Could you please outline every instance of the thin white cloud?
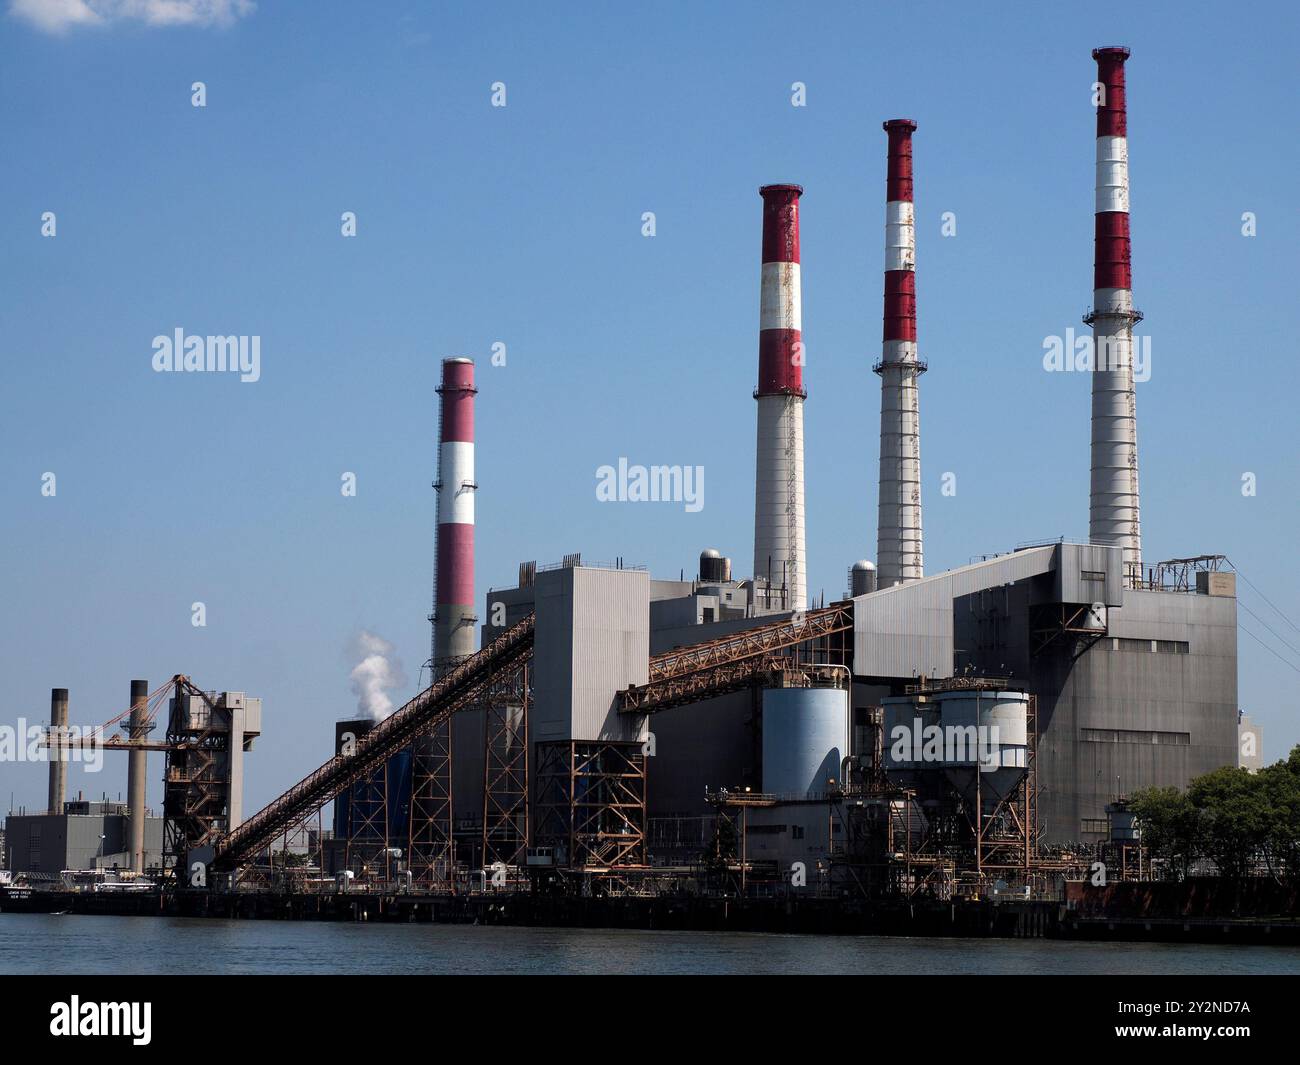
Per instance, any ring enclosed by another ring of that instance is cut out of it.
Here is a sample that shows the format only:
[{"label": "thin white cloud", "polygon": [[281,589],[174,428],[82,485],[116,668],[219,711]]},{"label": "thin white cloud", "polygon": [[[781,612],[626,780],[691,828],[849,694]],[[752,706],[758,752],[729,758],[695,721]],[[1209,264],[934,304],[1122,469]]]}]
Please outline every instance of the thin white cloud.
[{"label": "thin white cloud", "polygon": [[254,0],[10,0],[10,11],[12,15],[47,33],[60,34],[78,26],[105,25],[121,22],[136,22],[151,26],[227,26],[252,13],[256,7]]}]

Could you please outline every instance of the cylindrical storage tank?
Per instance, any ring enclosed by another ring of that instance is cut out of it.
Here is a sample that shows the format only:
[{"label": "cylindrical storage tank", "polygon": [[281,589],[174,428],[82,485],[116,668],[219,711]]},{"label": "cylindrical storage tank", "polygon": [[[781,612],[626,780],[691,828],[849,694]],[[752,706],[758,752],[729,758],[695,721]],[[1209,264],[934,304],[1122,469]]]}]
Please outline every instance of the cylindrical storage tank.
[{"label": "cylindrical storage tank", "polygon": [[[335,722],[335,755],[354,753],[357,742],[373,728],[376,723],[373,719],[350,719]],[[356,785],[341,790],[334,802],[334,834],[336,839],[346,840],[350,834],[351,814],[351,805],[353,794],[361,785]]]},{"label": "cylindrical storage tank", "polygon": [[971,773],[978,772],[981,789],[999,798],[1007,796],[1023,777],[1027,764],[1028,735],[1027,728],[1028,695],[1022,692],[969,690],[940,693],[935,697],[940,707],[940,722],[944,733],[945,765],[953,770],[968,769]]},{"label": "cylindrical storage tank", "polygon": [[893,696],[882,698],[884,731],[883,744],[885,770],[891,775],[910,772],[923,765],[923,750],[927,729],[939,724],[939,710],[937,705],[926,701],[924,697],[910,696]]},{"label": "cylindrical storage tank", "polygon": [[412,752],[408,749],[390,756],[387,762],[388,837],[391,843],[404,851],[408,843],[409,835],[412,782]]},{"label": "cylindrical storage tank", "polygon": [[849,753],[848,691],[832,688],[772,688],[764,690],[762,700],[762,788],[765,793],[786,796],[821,796],[840,784],[842,759]]},{"label": "cylindrical storage tank", "polygon": [[1140,840],[1141,835],[1136,816],[1126,802],[1107,805],[1106,810],[1109,821],[1111,842],[1119,843],[1133,843]]},{"label": "cylindrical storage tank", "polygon": [[851,596],[855,597],[872,593],[876,590],[876,567],[870,560],[860,560],[853,565],[851,571]]},{"label": "cylindrical storage tank", "polygon": [[726,561],[720,552],[715,549],[707,549],[700,554],[699,563],[699,578],[702,583],[720,583],[729,579],[724,573]]}]

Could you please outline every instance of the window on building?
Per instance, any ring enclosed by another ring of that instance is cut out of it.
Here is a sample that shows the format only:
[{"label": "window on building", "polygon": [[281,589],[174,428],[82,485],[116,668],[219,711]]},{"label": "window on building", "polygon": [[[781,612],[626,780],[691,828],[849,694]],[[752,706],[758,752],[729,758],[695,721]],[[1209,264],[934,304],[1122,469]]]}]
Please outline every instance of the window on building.
[{"label": "window on building", "polygon": [[1083,834],[1108,834],[1109,830],[1109,824],[1107,818],[1082,818],[1080,824],[1080,829]]},{"label": "window on building", "polygon": [[1145,730],[1082,728],[1080,732],[1080,740],[1086,742],[1158,745],[1167,746],[1190,746],[1190,733]]},{"label": "window on building", "polygon": [[1156,653],[1189,654],[1191,649],[1188,641],[1138,639],[1137,638],[1115,637],[1112,644],[1113,650],[1146,653]]},{"label": "window on building", "polygon": [[793,839],[804,839],[804,826],[796,825],[792,827],[791,835]]},{"label": "window on building", "polygon": [[1081,580],[1088,581],[1104,582],[1106,576],[1104,571],[1081,570]]}]

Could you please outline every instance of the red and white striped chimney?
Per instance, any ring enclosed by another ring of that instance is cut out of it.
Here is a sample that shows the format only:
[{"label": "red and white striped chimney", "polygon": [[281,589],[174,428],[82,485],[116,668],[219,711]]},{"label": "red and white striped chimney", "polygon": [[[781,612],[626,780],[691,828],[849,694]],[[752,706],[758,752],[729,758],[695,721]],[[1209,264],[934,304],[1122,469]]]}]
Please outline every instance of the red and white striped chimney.
[{"label": "red and white striped chimney", "polygon": [[756,498],[754,541],[754,577],[769,581],[766,599],[759,593],[758,602],[774,607],[803,610],[807,605],[804,504],[803,379],[804,350],[802,345],[799,216],[800,185],[780,184],[760,187],[763,204],[762,256],[758,387],[754,394],[757,403]]},{"label": "red and white striped chimney", "polygon": [[888,135],[888,157],[882,358],[873,368],[882,378],[880,437],[877,568],[879,589],[923,577],[922,515],[920,473],[918,376],[927,369],[917,351],[912,139],[917,123],[909,119],[894,119],[882,124]]},{"label": "red and white striped chimney", "polygon": [[1093,310],[1084,320],[1093,327],[1094,367],[1092,382],[1090,541],[1122,546],[1125,577],[1131,582],[1141,577],[1141,544],[1132,329],[1142,315],[1134,309],[1131,284],[1127,131],[1124,65],[1131,52],[1125,47],[1102,47],[1091,52],[1098,65],[1099,105],[1097,109],[1094,292]]},{"label": "red and white striped chimney", "polygon": [[433,486],[438,491],[436,564],[431,665],[434,679],[461,658],[473,654],[476,616],[474,610],[474,495],[477,488],[474,471],[474,367],[471,358],[449,358],[442,361],[442,381],[437,390],[441,398],[438,479]]}]

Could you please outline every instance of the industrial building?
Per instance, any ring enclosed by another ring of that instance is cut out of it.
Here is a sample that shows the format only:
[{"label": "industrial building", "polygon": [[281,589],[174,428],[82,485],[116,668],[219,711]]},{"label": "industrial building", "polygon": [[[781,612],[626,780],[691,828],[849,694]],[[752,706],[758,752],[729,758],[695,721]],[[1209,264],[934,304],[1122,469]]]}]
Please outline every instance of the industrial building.
[{"label": "industrial building", "polygon": [[[877,497],[876,559],[850,563],[845,596],[832,604],[808,602],[806,525],[817,520],[818,500],[805,498],[805,404],[799,223],[805,189],[788,183],[761,186],[753,570],[733,576],[731,559],[715,546],[701,550],[693,579],[660,580],[638,565],[585,563],[576,552],[555,565],[520,564],[514,584],[486,592],[481,628],[474,604],[474,363],[460,356],[441,364],[430,687],[382,721],[339,722],[333,758],[247,820],[237,808],[238,752],[261,725],[249,702],[177,688],[167,772],[188,781],[196,710],[223,720],[222,793],[188,821],[202,795],[168,793],[169,864],[228,872],[273,871],[267,850],[333,805],[332,840],[318,827],[323,866],[355,881],[432,891],[539,881],[583,892],[616,885],[772,884],[870,894],[1031,889],[1136,836],[1124,797],[1143,786],[1184,786],[1193,776],[1239,761],[1235,584],[1222,556],[1209,553],[1151,563],[1142,558],[1133,344],[1136,322],[1130,259],[1125,48],[1093,51],[1103,95],[1097,111],[1094,276],[1089,521],[1087,539],[1023,544],[957,569],[925,574],[921,498],[920,356],[912,119],[885,121],[885,224],[878,476],[856,487]],[[861,377],[864,365],[823,369],[825,388]],[[944,387],[941,365],[927,388]],[[682,545],[683,562],[703,545]]]},{"label": "industrial building", "polygon": [[[49,759],[49,795],[45,813],[10,813],[6,823],[5,869],[13,873],[58,874],[65,871],[118,869],[134,874],[161,873],[182,865],[191,850],[209,845],[239,825],[243,818],[243,757],[261,731],[262,700],[239,692],[203,692],[181,674],[151,692],[147,680],[131,680],[129,707],[102,726],[100,737],[80,735],[69,728],[69,694],[67,688],[52,688],[50,725],[43,745]],[[79,746],[97,745],[106,751],[126,751],[128,762],[126,802],[67,800],[67,767]],[[145,806],[149,752],[163,753],[163,815],[151,815]],[[167,706],[166,735],[152,739],[162,707]],[[116,725],[123,735],[112,735]]]},{"label": "industrial building", "polygon": [[105,799],[89,800],[79,798],[64,803],[61,813],[10,813],[6,819],[4,868],[12,872],[43,874],[56,879],[64,871],[112,870],[145,871],[161,869],[163,850],[163,818],[147,812],[142,822],[143,836],[142,870],[133,870],[134,855],[131,849],[132,821],[127,803]]}]

